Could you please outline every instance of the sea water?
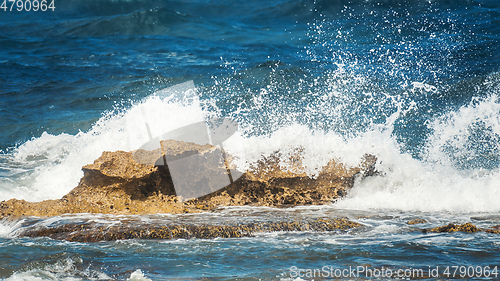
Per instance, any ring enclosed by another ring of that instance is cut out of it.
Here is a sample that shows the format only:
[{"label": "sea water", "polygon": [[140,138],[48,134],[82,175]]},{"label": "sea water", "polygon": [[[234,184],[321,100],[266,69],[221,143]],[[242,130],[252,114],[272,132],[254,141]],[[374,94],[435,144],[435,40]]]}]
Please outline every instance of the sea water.
[{"label": "sea water", "polygon": [[[500,225],[500,5],[498,1],[371,1],[270,0],[242,1],[206,0],[174,1],[54,0],[54,10],[29,11],[25,0],[21,7],[7,0],[0,10],[0,201],[14,198],[35,201],[60,198],[78,184],[82,166],[93,162],[103,151],[132,150],[147,142],[142,119],[147,111],[149,128],[159,134],[212,117],[227,117],[239,123],[238,131],[223,146],[235,157],[240,170],[277,150],[291,153],[301,146],[308,173],[314,177],[331,158],[355,166],[366,153],[377,156],[377,175],[357,180],[346,198],[328,205],[287,208],[233,207],[196,215],[156,215],[132,217],[80,214],[41,219],[27,218],[0,222],[0,278],[8,280],[99,280],[272,279],[397,279],[405,276],[386,275],[390,272],[421,270],[429,280],[463,277],[488,280],[500,278],[490,274],[500,263],[500,236],[486,233],[423,234],[420,229],[467,221],[484,228]],[[90,221],[102,224],[116,224],[131,220],[153,221],[159,225],[174,220],[217,223],[250,220],[264,221],[277,217],[309,219],[340,216],[362,223],[364,227],[347,232],[321,233],[305,232],[265,233],[246,238],[223,239],[137,240],[85,243],[18,237],[23,229],[34,224],[51,226],[71,221]],[[155,95],[161,89],[192,80],[197,95]],[[405,222],[419,217],[428,223],[412,226]],[[461,269],[474,268],[460,277]]]}]

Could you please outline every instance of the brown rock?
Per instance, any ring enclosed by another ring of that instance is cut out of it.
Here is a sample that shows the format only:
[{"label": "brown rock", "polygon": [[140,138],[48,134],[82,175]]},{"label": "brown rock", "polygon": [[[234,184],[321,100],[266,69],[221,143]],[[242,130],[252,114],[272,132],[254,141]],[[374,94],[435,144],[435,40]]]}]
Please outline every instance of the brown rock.
[{"label": "brown rock", "polygon": [[450,224],[452,223],[448,224],[449,225],[433,228],[427,231],[430,232],[455,232],[459,231],[471,233],[474,233],[482,230],[478,228],[474,225],[470,223],[465,223],[460,225]]},{"label": "brown rock", "polygon": [[411,225],[422,224],[427,223],[427,220],[423,219],[415,219],[408,221],[407,224]]},{"label": "brown rock", "polygon": [[[19,216],[52,216],[68,213],[150,214],[155,213],[172,213],[199,212],[213,209],[219,206],[255,205],[260,206],[287,206],[329,203],[346,194],[348,189],[352,187],[355,175],[360,174],[371,175],[374,171],[375,157],[366,155],[360,167],[348,167],[331,159],[315,179],[308,176],[302,163],[301,149],[297,149],[297,154],[287,159],[288,169],[280,167],[283,156],[278,152],[257,162],[251,169],[238,178],[235,170],[231,170],[234,180],[231,184],[228,178],[228,168],[232,166],[227,163],[231,157],[216,147],[172,140],[161,141],[161,148],[151,151],[139,150],[132,152],[117,151],[113,152],[105,152],[91,164],[82,167],[84,174],[79,185],[61,199],[38,202],[30,202],[14,199],[0,203],[0,217]],[[220,179],[225,179],[228,183],[222,185]],[[183,202],[186,198],[198,198]],[[181,162],[190,157],[191,161]],[[212,164],[205,164],[209,159]]]},{"label": "brown rock", "polygon": [[466,223],[459,225],[454,224],[450,223],[450,224],[444,226],[432,228],[433,229],[422,229],[423,234],[424,233],[431,232],[437,233],[436,232],[440,233],[445,232],[456,232],[458,231],[470,233],[483,232],[494,234],[500,234],[500,231],[494,226],[490,228],[486,229],[479,228],[474,225],[470,223]]},{"label": "brown rock", "polygon": [[493,234],[500,234],[500,230],[498,229],[486,229],[485,232]]},{"label": "brown rock", "polygon": [[297,154],[287,160],[290,168],[285,170],[278,165],[282,161],[280,152],[276,152],[269,157],[259,161],[237,181],[226,188],[198,199],[197,202],[203,202],[213,207],[223,205],[223,206],[246,205],[250,204],[262,206],[287,206],[319,204],[326,204],[344,196],[353,185],[355,175],[367,170],[375,164],[375,157],[366,155],[361,167],[347,168],[342,164],[332,160],[324,167],[317,178],[313,178],[307,175],[301,161],[300,148]]}]

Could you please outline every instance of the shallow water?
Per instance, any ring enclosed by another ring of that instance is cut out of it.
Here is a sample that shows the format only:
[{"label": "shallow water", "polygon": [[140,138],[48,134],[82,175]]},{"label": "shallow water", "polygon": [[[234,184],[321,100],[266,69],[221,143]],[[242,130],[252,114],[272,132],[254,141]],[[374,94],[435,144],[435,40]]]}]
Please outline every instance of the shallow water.
[{"label": "shallow water", "polygon": [[[195,279],[260,279],[313,278],[296,274],[299,269],[343,269],[349,266],[398,269],[403,268],[431,269],[448,266],[498,266],[498,236],[482,233],[424,234],[405,223],[412,218],[426,218],[424,229],[451,223],[471,222],[481,227],[499,226],[500,170],[500,7],[497,1],[318,1],[283,0],[234,2],[221,0],[156,1],[69,0],[55,2],[56,10],[44,12],[0,11],[0,201],[14,198],[38,201],[59,198],[76,186],[82,175],[81,167],[97,158],[104,151],[137,149],[149,139],[143,123],[147,122],[155,136],[211,117],[227,117],[239,122],[239,131],[223,145],[236,158],[241,169],[278,149],[292,153],[297,146],[303,147],[305,165],[313,177],[332,157],[349,165],[356,165],[366,152],[377,156],[377,176],[358,180],[346,198],[331,205],[280,210],[256,208],[222,210],[216,213],[173,219],[222,221],[251,219],[266,220],[275,216],[297,217],[345,216],[367,226],[347,233],[273,233],[235,239],[70,243],[41,238],[19,238],[16,233],[26,227],[23,223],[2,221],[0,225],[0,277],[8,280]],[[185,81],[194,81],[197,95],[154,95],[157,91]],[[117,221],[118,217],[80,215],[42,220],[40,224],[82,220]],[[138,218],[165,223],[172,219],[168,214]]]},{"label": "shallow water", "polygon": [[[267,221],[282,218],[294,219],[343,216],[363,224],[363,227],[345,232],[287,232],[263,233],[247,238],[156,240],[125,240],[109,242],[83,243],[59,241],[43,238],[14,238],[23,228],[36,226],[25,221],[23,226],[16,225],[4,226],[2,244],[2,264],[9,264],[9,268],[3,268],[2,275],[10,277],[5,280],[30,280],[37,278],[52,280],[117,280],[127,279],[134,275],[154,280],[221,279],[228,280],[255,279],[311,279],[306,270],[319,270],[311,276],[316,278],[343,277],[361,280],[377,276],[376,269],[397,274],[398,270],[415,270],[415,279],[421,271],[429,276],[429,270],[439,269],[440,278],[446,278],[446,268],[456,266],[491,268],[493,273],[499,257],[498,247],[500,238],[497,234],[477,233],[422,233],[420,229],[439,226],[452,221],[471,221],[479,226],[489,226],[500,223],[500,216],[487,213],[476,213],[467,215],[378,211],[348,211],[331,206],[314,206],[281,209],[250,207],[225,208],[210,214],[131,216],[85,215],[67,215],[40,221],[35,224],[51,226],[77,221],[87,222],[92,221],[102,224],[131,223],[152,223],[159,225],[180,221],[199,224],[239,221]],[[408,226],[407,221],[415,218],[425,219],[428,223]],[[455,275],[460,278],[460,270]]]}]

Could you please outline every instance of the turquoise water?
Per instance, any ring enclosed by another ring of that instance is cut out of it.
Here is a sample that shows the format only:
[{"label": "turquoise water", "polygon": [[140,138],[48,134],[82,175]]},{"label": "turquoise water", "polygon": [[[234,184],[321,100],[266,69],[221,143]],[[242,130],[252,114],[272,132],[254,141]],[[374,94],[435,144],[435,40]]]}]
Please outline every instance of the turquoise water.
[{"label": "turquoise water", "polygon": [[[15,198],[35,201],[60,198],[78,184],[82,166],[96,159],[103,151],[132,150],[145,143],[143,112],[147,112],[151,129],[156,135],[212,117],[227,117],[237,121],[240,129],[223,147],[237,157],[240,170],[278,149],[288,152],[301,145],[309,174],[314,175],[332,158],[355,166],[366,152],[377,156],[377,176],[357,181],[347,198],[331,205],[284,210],[256,208],[220,210],[214,214],[203,214],[193,220],[265,219],[278,213],[289,218],[346,216],[367,226],[347,233],[273,233],[238,239],[70,243],[41,238],[18,238],[18,234],[32,222],[0,222],[0,278],[11,280],[192,279],[309,279],[328,276],[298,276],[299,269],[344,269],[351,266],[394,270],[412,268],[429,270],[449,266],[498,266],[499,237],[484,233],[424,234],[405,223],[412,218],[427,218],[426,228],[452,223],[470,222],[483,227],[499,226],[500,196],[500,7],[497,1],[249,1],[241,2],[218,0],[163,1],[55,0],[55,11],[0,11],[0,201]],[[193,81],[198,95],[194,100],[155,95],[156,91],[187,81]],[[80,215],[37,221],[47,225],[83,219],[109,223],[122,218],[92,215]],[[165,224],[171,217],[139,217]],[[358,279],[378,277],[362,275]]]}]

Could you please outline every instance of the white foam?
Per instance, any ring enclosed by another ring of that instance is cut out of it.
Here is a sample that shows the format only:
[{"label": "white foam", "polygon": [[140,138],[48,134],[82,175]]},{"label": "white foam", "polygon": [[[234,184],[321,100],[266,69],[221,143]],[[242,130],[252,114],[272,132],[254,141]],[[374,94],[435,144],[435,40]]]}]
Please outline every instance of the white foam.
[{"label": "white foam", "polygon": [[443,166],[447,166],[457,168],[483,167],[489,161],[476,161],[479,156],[484,160],[488,160],[488,157],[500,159],[500,102],[497,95],[494,94],[485,99],[475,99],[468,105],[462,107],[455,111],[452,111],[442,117],[437,119],[430,123],[430,127],[434,132],[428,140],[426,156],[428,161],[438,163]]},{"label": "white foam", "polygon": [[188,103],[181,102],[155,96],[151,96],[147,99],[133,105],[128,111],[110,113],[106,114],[96,122],[88,132],[81,132],[75,135],[62,134],[58,135],[53,135],[46,133],[23,144],[16,149],[13,156],[13,160],[33,171],[16,176],[14,181],[2,181],[0,200],[6,200],[14,198],[36,201],[60,198],[76,186],[83,175],[82,166],[91,163],[101,155],[103,151],[115,151],[120,150],[129,151],[138,148],[149,140],[145,124],[147,123],[156,136],[184,125],[191,124],[203,120],[203,113],[198,100],[192,100]]},{"label": "white foam", "polygon": [[6,220],[8,219],[4,219],[0,220],[0,238],[10,238],[14,236],[15,236],[15,232],[20,229],[25,220],[14,221]]},{"label": "white foam", "polygon": [[138,270],[134,271],[131,275],[127,280],[128,281],[151,281],[151,279],[147,278],[144,274],[139,268]]},{"label": "white foam", "polygon": [[340,136],[334,133],[325,133],[321,131],[315,131],[308,129],[305,125],[294,124],[280,128],[273,133],[267,136],[259,136],[245,137],[239,134],[231,138],[225,143],[225,147],[232,155],[236,155],[239,161],[236,162],[239,168],[244,169],[248,168],[249,163],[253,163],[262,158],[270,155],[274,152],[279,150],[282,155],[280,166],[287,168],[286,160],[288,157],[297,154],[297,147],[302,149],[301,154],[303,157],[303,164],[310,175],[314,176],[327,164],[329,160],[334,158],[348,165],[355,166],[359,164],[362,157],[367,151],[358,150],[352,147]]},{"label": "white foam", "polygon": [[[462,165],[463,154],[468,154],[472,158],[479,154],[470,148],[471,142],[485,140],[479,134],[468,129],[475,123],[479,121],[485,123],[490,129],[482,133],[500,136],[500,104],[497,97],[494,95],[482,101],[474,101],[469,105],[452,112],[430,124],[434,132],[429,138],[426,150],[422,160],[417,160],[406,154],[400,152],[398,144],[386,135],[387,149],[375,152],[380,161],[376,168],[384,175],[362,179],[357,182],[347,198],[335,204],[338,208],[361,209],[390,209],[410,211],[492,212],[498,212],[500,208],[497,200],[500,196],[500,168],[486,169],[474,166]],[[384,139],[373,139],[374,143],[379,143]],[[456,151],[459,155],[450,152],[450,146]]]},{"label": "white foam", "polygon": [[[48,264],[39,268],[35,268],[24,271],[16,272],[4,280],[7,281],[67,281],[92,280],[111,280],[113,279],[106,274],[98,271],[94,271],[87,269],[80,272],[77,268],[77,264],[83,263],[80,258],[64,258],[52,264]],[[86,278],[75,277],[84,275]]]}]

